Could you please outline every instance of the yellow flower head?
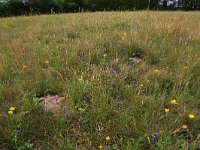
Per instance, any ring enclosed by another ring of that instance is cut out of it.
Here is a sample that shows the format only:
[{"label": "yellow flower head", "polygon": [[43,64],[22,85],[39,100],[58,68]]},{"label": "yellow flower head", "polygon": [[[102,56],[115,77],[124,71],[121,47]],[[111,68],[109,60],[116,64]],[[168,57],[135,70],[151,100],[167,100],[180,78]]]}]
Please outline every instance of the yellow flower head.
[{"label": "yellow flower head", "polygon": [[106,52],[103,56],[104,57],[108,56],[107,55]]},{"label": "yellow flower head", "polygon": [[47,60],[44,62],[47,64],[49,64],[49,61]]},{"label": "yellow flower head", "polygon": [[13,111],[8,111],[8,114],[11,115],[13,114]]},{"label": "yellow flower head", "polygon": [[124,35],[125,38],[127,35],[127,33],[125,31],[123,35]]},{"label": "yellow flower head", "polygon": [[10,106],[9,111],[14,111],[15,109],[15,107],[11,107]]},{"label": "yellow flower head", "polygon": [[194,119],[196,117],[192,114],[190,114],[187,116],[191,119]]},{"label": "yellow flower head", "polygon": [[140,84],[140,87],[144,87],[144,84]]},{"label": "yellow flower head", "polygon": [[106,141],[110,141],[110,137],[108,136],[104,139],[106,139]]},{"label": "yellow flower head", "polygon": [[82,112],[86,111],[82,108],[79,108],[80,113],[81,112]]},{"label": "yellow flower head", "polygon": [[170,103],[173,105],[174,105],[178,104],[176,100],[174,99],[169,101],[171,102]]},{"label": "yellow flower head", "polygon": [[156,69],[153,71],[156,73],[160,73],[160,70]]},{"label": "yellow flower head", "polygon": [[187,125],[182,125],[182,129],[187,129],[188,128]]},{"label": "yellow flower head", "polygon": [[99,149],[102,149],[104,147],[101,145],[100,144]]},{"label": "yellow flower head", "polygon": [[167,108],[166,108],[164,109],[166,114],[167,113],[171,110]]}]

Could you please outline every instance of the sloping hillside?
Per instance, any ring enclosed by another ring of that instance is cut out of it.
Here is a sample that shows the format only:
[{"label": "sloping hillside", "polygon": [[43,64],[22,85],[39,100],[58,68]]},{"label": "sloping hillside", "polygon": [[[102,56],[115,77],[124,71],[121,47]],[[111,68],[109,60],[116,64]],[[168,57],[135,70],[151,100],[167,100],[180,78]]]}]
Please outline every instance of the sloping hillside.
[{"label": "sloping hillside", "polygon": [[200,51],[200,12],[160,12],[142,11],[140,12],[118,12],[84,13],[20,17],[0,18],[0,149],[86,149],[176,149],[199,148],[200,142]]}]

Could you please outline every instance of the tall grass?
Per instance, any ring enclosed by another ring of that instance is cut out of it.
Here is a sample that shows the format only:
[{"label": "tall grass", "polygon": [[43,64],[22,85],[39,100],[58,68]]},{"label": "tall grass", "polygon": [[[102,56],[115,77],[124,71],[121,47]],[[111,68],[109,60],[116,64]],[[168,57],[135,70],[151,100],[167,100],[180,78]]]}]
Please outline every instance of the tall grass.
[{"label": "tall grass", "polygon": [[[0,18],[0,105],[0,149],[108,149],[198,149],[200,144],[199,114],[200,108],[200,18],[200,12],[160,12],[142,11],[140,12],[106,12],[48,15],[25,17]],[[61,109],[61,114],[54,114],[50,111],[46,111],[37,99],[48,94],[53,95],[65,95],[65,104]],[[134,58],[135,53],[140,56],[141,61],[137,64],[132,63],[130,58]],[[11,106],[16,107],[12,114],[7,114]],[[189,118],[189,114],[193,114],[195,118]],[[170,103],[172,99],[178,104]]]}]

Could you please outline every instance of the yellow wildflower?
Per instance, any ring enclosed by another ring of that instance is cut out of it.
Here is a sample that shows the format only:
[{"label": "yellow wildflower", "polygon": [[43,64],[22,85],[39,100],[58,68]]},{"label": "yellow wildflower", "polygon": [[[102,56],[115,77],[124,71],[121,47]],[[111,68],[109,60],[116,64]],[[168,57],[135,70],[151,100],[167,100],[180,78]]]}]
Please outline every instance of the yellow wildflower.
[{"label": "yellow wildflower", "polygon": [[153,71],[156,73],[160,73],[160,70],[156,69]]},{"label": "yellow wildflower", "polygon": [[11,107],[10,106],[9,111],[14,111],[15,109],[15,107]]},{"label": "yellow wildflower", "polygon": [[101,145],[100,144],[99,149],[102,149],[104,147]]},{"label": "yellow wildflower", "polygon": [[124,35],[125,38],[127,35],[127,33],[125,31],[123,35]]},{"label": "yellow wildflower", "polygon": [[171,109],[166,108],[164,109],[167,114],[170,110]]},{"label": "yellow wildflower", "polygon": [[187,125],[182,125],[182,129],[187,129],[188,128]]},{"label": "yellow wildflower", "polygon": [[140,84],[140,87],[143,87],[144,85],[145,84]]},{"label": "yellow wildflower", "polygon": [[194,114],[190,114],[188,116],[190,119],[194,119],[195,118]]},{"label": "yellow wildflower", "polygon": [[107,55],[106,52],[103,56],[104,57],[108,56]]},{"label": "yellow wildflower", "polygon": [[49,61],[47,60],[44,62],[47,64],[49,64]]},{"label": "yellow wildflower", "polygon": [[8,114],[11,115],[13,114],[13,111],[8,111]]},{"label": "yellow wildflower", "polygon": [[104,139],[106,139],[106,141],[110,141],[110,137],[108,136]]},{"label": "yellow wildflower", "polygon": [[79,111],[84,112],[85,110],[83,108],[79,108]]},{"label": "yellow wildflower", "polygon": [[178,104],[176,100],[174,99],[169,101],[171,102],[170,103],[173,105],[174,105]]}]

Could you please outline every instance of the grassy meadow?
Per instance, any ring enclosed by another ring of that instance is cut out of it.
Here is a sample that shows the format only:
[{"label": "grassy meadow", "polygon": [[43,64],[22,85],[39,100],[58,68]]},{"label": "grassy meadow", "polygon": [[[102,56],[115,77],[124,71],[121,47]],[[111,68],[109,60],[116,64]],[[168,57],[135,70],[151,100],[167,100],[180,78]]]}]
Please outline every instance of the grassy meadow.
[{"label": "grassy meadow", "polygon": [[[115,150],[128,150],[155,149],[159,150],[178,149],[200,149],[200,12],[161,12],[141,11],[139,12],[105,12],[49,15],[16,17],[0,18],[0,150],[25,150],[29,149],[42,150],[94,150],[98,149]],[[58,95],[63,98],[58,112],[46,110],[39,99],[48,95]]]}]

